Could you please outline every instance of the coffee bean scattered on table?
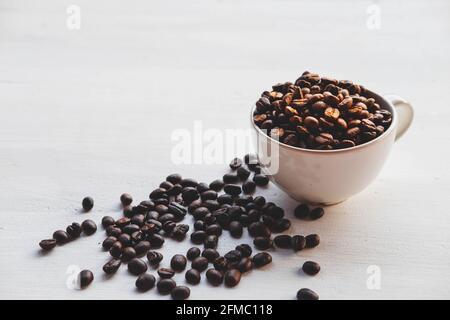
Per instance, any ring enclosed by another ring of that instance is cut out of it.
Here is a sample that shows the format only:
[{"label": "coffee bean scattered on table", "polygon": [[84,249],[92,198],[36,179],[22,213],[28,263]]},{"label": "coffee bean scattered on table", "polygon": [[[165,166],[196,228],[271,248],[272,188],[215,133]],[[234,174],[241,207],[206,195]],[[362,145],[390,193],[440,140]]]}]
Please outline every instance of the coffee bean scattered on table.
[{"label": "coffee bean scattered on table", "polygon": [[272,90],[263,92],[260,99],[256,103],[256,107],[253,117],[254,123],[261,129],[266,129],[269,136],[291,146],[305,149],[326,150],[343,149],[366,143],[380,136],[389,128],[392,122],[392,113],[382,108],[364,87],[347,80],[338,80],[321,76],[317,74],[306,71],[293,83],[289,82],[272,85]]},{"label": "coffee bean scattered on table", "polygon": [[124,207],[128,206],[132,203],[133,199],[131,195],[127,193],[124,193],[120,196],[120,200],[122,204]]},{"label": "coffee bean scattered on table", "polygon": [[82,206],[84,210],[84,211],[88,212],[89,211],[93,208],[94,204],[94,202],[93,198],[89,197],[85,197],[82,201]]},{"label": "coffee bean scattered on table", "polygon": [[272,257],[269,253],[265,252],[260,252],[253,257],[253,264],[256,268],[260,268],[271,263],[272,261]]},{"label": "coffee bean scattered on table", "polygon": [[310,289],[304,288],[302,289],[300,289],[297,293],[297,299],[300,300],[319,300],[319,295]]},{"label": "coffee bean scattered on table", "polygon": [[76,222],[74,222],[66,228],[66,231],[69,236],[71,239],[75,239],[79,237],[82,231],[82,228],[80,224]]},{"label": "coffee bean scattered on table", "polygon": [[320,239],[319,235],[315,234],[310,234],[305,237],[306,243],[306,248],[313,248],[319,245],[320,241]]},{"label": "coffee bean scattered on table", "polygon": [[186,257],[180,254],[177,254],[173,256],[170,263],[172,269],[177,272],[180,272],[184,270],[186,266],[187,262],[187,261]]},{"label": "coffee bean scattered on table", "polygon": [[209,283],[214,286],[219,286],[223,281],[223,273],[215,269],[208,269],[206,272],[206,277]]},{"label": "coffee bean scattered on table", "polygon": [[61,245],[67,243],[70,239],[70,238],[67,232],[62,230],[58,230],[53,233],[53,239],[56,240],[56,243]]},{"label": "coffee bean scattered on table", "polygon": [[147,254],[147,258],[150,265],[155,266],[156,266],[162,261],[163,257],[163,256],[160,252],[154,251],[149,251]]},{"label": "coffee bean scattered on table", "polygon": [[146,273],[144,273],[138,277],[135,283],[136,287],[139,291],[143,292],[147,291],[151,289],[155,286],[156,280],[154,276],[150,274]]},{"label": "coffee bean scattered on table", "polygon": [[109,261],[103,266],[103,271],[107,274],[113,274],[120,268],[122,261],[119,259],[114,258]]},{"label": "coffee bean scattered on table", "polygon": [[187,299],[190,295],[190,290],[188,287],[184,286],[177,286],[171,290],[171,295],[174,300],[183,300]]},{"label": "coffee bean scattered on table", "polygon": [[94,279],[94,277],[93,273],[89,270],[83,270],[79,273],[78,277],[80,288],[83,289],[90,285]]},{"label": "coffee bean scattered on table", "polygon": [[186,271],[185,276],[186,281],[190,284],[191,284],[195,285],[199,283],[201,279],[201,276],[199,271],[195,269],[190,269]]},{"label": "coffee bean scattered on table", "polygon": [[46,251],[52,250],[56,246],[57,242],[55,239],[47,239],[45,240],[41,240],[39,244],[42,249]]},{"label": "coffee bean scattered on table", "polygon": [[129,272],[135,275],[139,275],[147,271],[147,265],[142,259],[138,258],[133,258],[128,264],[128,268]]},{"label": "coffee bean scattered on table", "polygon": [[175,275],[175,271],[169,268],[159,268],[157,272],[160,278],[164,279],[168,279],[173,277]]},{"label": "coffee bean scattered on table", "polygon": [[317,262],[311,261],[307,261],[303,264],[302,268],[303,272],[309,275],[316,275],[320,270],[321,269],[319,264]]},{"label": "coffee bean scattered on table", "polygon": [[157,283],[157,288],[159,293],[163,295],[165,295],[170,294],[172,290],[176,287],[176,282],[172,279],[162,278],[164,279],[160,279]]},{"label": "coffee bean scattered on table", "polygon": [[81,227],[83,231],[86,235],[91,235],[95,233],[97,229],[97,226],[93,220],[88,219],[84,221],[83,221],[81,225]]},{"label": "coffee bean scattered on table", "polygon": [[241,278],[241,273],[239,270],[235,269],[231,269],[226,272],[224,276],[224,282],[227,287],[233,287],[237,285],[240,282]]},{"label": "coffee bean scattered on table", "polygon": [[191,261],[200,256],[201,252],[201,250],[197,247],[193,247],[188,250],[186,255],[187,259]]}]

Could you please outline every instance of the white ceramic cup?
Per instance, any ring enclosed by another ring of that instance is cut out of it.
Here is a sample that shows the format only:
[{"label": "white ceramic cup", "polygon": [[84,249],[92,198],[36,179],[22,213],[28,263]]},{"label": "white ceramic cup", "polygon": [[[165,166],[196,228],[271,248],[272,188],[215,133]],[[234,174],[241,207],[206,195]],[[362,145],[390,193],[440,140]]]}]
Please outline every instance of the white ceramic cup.
[{"label": "white ceramic cup", "polygon": [[[369,91],[368,95],[373,97],[383,109],[389,110],[392,114],[393,120],[389,128],[382,135],[367,143],[350,148],[335,150],[310,150],[290,146],[268,137],[253,121],[254,107],[251,112],[251,124],[256,131],[255,140],[256,152],[264,173],[268,175],[271,181],[293,198],[301,202],[313,204],[329,205],[339,203],[360,192],[368,186],[377,176],[381,170],[396,140],[400,138],[408,129],[412,122],[414,114],[412,106],[400,97],[392,95],[382,97]],[[270,145],[278,150],[274,153],[270,151]],[[278,164],[273,165],[275,159]]]}]

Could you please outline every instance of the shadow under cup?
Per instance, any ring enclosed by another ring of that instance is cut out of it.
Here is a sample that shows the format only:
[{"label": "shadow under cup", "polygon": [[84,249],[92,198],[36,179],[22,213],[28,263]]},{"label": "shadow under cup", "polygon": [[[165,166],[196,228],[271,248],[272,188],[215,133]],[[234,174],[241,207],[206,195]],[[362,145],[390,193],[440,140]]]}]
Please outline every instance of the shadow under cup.
[{"label": "shadow under cup", "polygon": [[390,126],[382,135],[371,141],[351,148],[334,150],[317,150],[303,149],[290,146],[273,139],[254,124],[253,119],[254,106],[251,113],[251,122],[256,131],[254,145],[264,173],[268,175],[272,182],[293,198],[304,203],[326,205],[339,203],[364,190],[379,174],[395,142],[398,116],[394,107],[389,101],[375,93],[368,91],[366,96],[372,97],[379,103],[382,109],[386,109],[392,113],[393,120]]}]

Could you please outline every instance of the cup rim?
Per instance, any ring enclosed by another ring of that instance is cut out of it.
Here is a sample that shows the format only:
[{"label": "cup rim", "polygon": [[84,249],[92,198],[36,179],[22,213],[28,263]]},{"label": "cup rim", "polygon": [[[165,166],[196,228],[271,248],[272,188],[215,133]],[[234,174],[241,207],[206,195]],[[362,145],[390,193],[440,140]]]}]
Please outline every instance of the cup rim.
[{"label": "cup rim", "polygon": [[366,89],[366,93],[368,93],[368,96],[375,98],[379,102],[389,107],[393,120],[389,128],[382,134],[376,138],[370,141],[353,147],[341,149],[325,150],[319,150],[302,148],[289,145],[284,143],[269,136],[264,132],[255,124],[253,120],[253,116],[256,106],[254,105],[251,109],[250,119],[253,127],[257,132],[267,138],[285,148],[295,151],[320,154],[339,153],[349,152],[367,147],[377,142],[382,140],[387,137],[396,129],[397,123],[397,113],[395,108],[390,101],[372,91]]}]

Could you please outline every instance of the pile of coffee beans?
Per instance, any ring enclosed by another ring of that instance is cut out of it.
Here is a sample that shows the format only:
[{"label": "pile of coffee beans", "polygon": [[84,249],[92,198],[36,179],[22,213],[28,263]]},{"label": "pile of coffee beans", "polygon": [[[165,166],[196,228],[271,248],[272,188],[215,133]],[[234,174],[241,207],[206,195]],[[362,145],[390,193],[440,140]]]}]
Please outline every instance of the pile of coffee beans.
[{"label": "pile of coffee beans", "polygon": [[267,130],[268,135],[288,145],[305,149],[326,150],[350,148],[371,141],[385,132],[392,123],[392,113],[382,108],[376,100],[370,96],[364,87],[347,80],[338,80],[326,77],[321,77],[317,74],[306,71],[294,83],[288,82],[273,85],[271,91],[264,91],[256,104],[253,121],[259,128]]},{"label": "pile of coffee beans", "polygon": [[[100,222],[107,234],[101,246],[110,254],[111,258],[103,267],[103,271],[109,275],[115,274],[124,262],[129,272],[137,277],[135,284],[137,290],[144,292],[155,288],[162,295],[171,295],[173,299],[187,299],[190,295],[190,289],[185,286],[178,286],[173,278],[176,273],[183,273],[187,284],[194,286],[200,283],[203,272],[207,281],[213,286],[235,287],[250,270],[264,268],[272,262],[272,255],[266,250],[283,249],[290,249],[294,252],[317,246],[321,239],[315,234],[305,236],[281,234],[290,228],[291,222],[285,216],[284,209],[260,196],[254,195],[256,188],[266,186],[270,180],[261,173],[261,168],[254,155],[246,155],[243,160],[236,158],[230,162],[231,172],[208,184],[176,174],[169,175],[157,188],[150,192],[149,198],[134,205],[132,196],[124,192],[120,197],[123,208],[123,216],[117,219],[105,215]],[[44,240],[39,243],[43,250],[51,250],[56,246],[78,238],[81,234],[90,235],[97,231],[97,226],[93,221],[88,219],[79,224],[74,221],[65,231],[59,230],[53,234],[53,239]],[[161,250],[167,238],[181,241],[188,239],[195,245],[186,252],[174,255],[168,261],[169,267],[159,267],[164,258]],[[221,237],[226,231],[234,238],[241,238],[246,228],[253,241],[254,247],[261,251],[253,255],[253,248],[244,242],[228,252],[220,253],[217,249]],[[295,217],[316,219],[323,216],[323,208],[316,208],[311,211],[308,206],[300,205],[295,211]],[[81,287],[85,288],[94,280],[92,271],[84,270],[79,276]],[[312,275],[319,273],[320,267],[317,263],[309,261],[304,264],[302,268],[305,273]],[[303,291],[296,296],[303,299],[315,297],[310,291]],[[190,214],[194,220],[193,229],[182,221]],[[87,202],[93,203],[93,199],[88,197],[83,200],[83,209],[88,210]],[[148,266],[155,267],[158,278],[148,272]]]}]

